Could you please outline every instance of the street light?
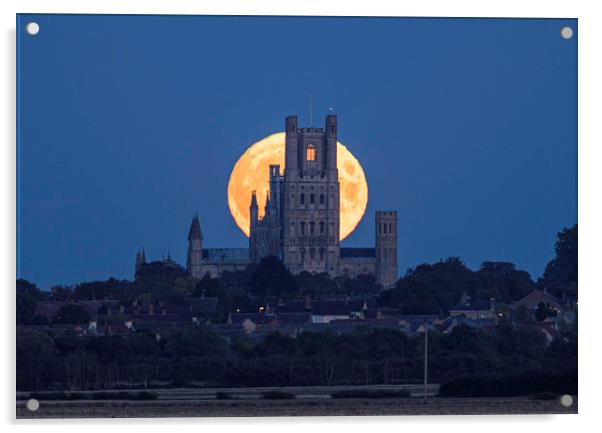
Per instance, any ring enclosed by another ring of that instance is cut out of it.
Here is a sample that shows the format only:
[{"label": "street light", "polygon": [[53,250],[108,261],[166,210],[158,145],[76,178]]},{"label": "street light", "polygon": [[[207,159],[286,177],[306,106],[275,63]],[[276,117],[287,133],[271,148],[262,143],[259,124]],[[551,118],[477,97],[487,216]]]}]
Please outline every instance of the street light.
[{"label": "street light", "polygon": [[424,386],[423,403],[426,404],[427,400],[427,395],[428,373],[428,322],[425,318],[424,329]]}]

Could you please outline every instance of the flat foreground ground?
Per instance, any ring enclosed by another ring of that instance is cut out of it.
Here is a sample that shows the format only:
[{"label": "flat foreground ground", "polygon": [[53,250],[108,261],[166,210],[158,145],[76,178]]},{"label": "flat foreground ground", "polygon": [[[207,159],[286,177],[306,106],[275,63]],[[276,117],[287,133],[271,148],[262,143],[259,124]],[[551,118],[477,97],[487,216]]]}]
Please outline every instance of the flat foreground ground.
[{"label": "flat foreground ground", "polygon": [[563,407],[558,400],[532,400],[527,398],[440,398],[430,398],[426,405],[418,398],[368,399],[364,398],[352,399],[238,400],[157,401],[41,401],[39,409],[35,412],[28,411],[23,401],[17,402],[17,418],[96,418],[163,417],[229,417],[252,416],[328,416],[399,415],[508,414],[546,414],[577,413],[577,397],[571,407]]}]

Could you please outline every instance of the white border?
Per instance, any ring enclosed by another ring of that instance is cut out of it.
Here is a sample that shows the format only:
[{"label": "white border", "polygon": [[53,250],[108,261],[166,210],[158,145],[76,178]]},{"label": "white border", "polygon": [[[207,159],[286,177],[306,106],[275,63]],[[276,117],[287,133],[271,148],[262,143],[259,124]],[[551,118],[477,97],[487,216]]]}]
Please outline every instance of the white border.
[{"label": "white border", "polygon": [[5,0],[0,3],[2,9],[3,53],[2,81],[4,100],[0,107],[1,130],[4,134],[0,198],[4,210],[0,214],[4,245],[0,258],[4,283],[1,287],[3,305],[2,326],[5,333],[0,360],[3,376],[1,420],[14,426],[14,299],[15,259],[15,13],[24,13],[216,14],[235,15],[337,15],[360,16],[540,17],[579,18],[579,160],[580,292],[580,363],[579,416],[436,417],[377,417],[237,419],[105,420],[93,421],[69,420],[20,423],[27,430],[43,427],[47,431],[103,431],[107,426],[129,430],[142,428],[149,432],[163,431],[168,424],[177,424],[178,429],[208,429],[212,432],[235,430],[254,431],[324,431],[341,428],[352,432],[375,428],[379,431],[399,431],[403,429],[426,431],[479,431],[496,432],[514,429],[557,431],[587,431],[593,428],[602,410],[598,409],[600,386],[599,359],[600,323],[597,319],[602,304],[600,294],[602,287],[595,252],[602,241],[600,196],[601,174],[602,115],[600,107],[602,73],[601,52],[602,19],[596,12],[596,1],[558,0],[539,1],[511,0],[491,2],[470,0],[397,2],[378,0],[359,2],[340,0],[273,1],[263,0],[212,0],[196,1],[174,0],[87,0],[19,1]]}]

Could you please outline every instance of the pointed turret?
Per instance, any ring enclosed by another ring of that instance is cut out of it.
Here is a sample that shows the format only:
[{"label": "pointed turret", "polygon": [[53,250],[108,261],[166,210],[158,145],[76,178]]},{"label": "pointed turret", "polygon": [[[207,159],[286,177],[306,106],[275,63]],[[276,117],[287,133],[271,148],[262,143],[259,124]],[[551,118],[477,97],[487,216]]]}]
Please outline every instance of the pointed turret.
[{"label": "pointed turret", "polygon": [[258,221],[258,205],[256,196],[256,192],[254,189],[251,194],[250,214],[249,215],[250,220],[249,223],[249,251],[250,257],[254,260],[256,253],[256,232]]},{"label": "pointed turret", "polygon": [[198,217],[198,214],[194,214],[193,217],[190,228],[188,238],[189,241],[195,239],[203,239],[202,233]]},{"label": "pointed turret", "polygon": [[256,192],[257,191],[253,190],[252,193],[250,208],[250,230],[252,231],[256,224],[258,220],[258,205],[257,201]]},{"label": "pointed turret", "polygon": [[146,263],[145,252],[143,247],[142,251],[140,250],[137,251],[136,256],[135,271],[135,275],[136,275],[142,266],[142,265]]},{"label": "pointed turret", "polygon": [[[196,212],[193,216],[189,231],[188,238],[189,246],[188,244],[187,265],[187,270],[192,277],[201,278],[202,247],[202,242],[203,238],[197,213]],[[168,252],[168,259],[170,256]]]},{"label": "pointed turret", "polygon": [[267,215],[270,208],[270,195],[269,191],[266,191],[265,214],[266,215]]}]

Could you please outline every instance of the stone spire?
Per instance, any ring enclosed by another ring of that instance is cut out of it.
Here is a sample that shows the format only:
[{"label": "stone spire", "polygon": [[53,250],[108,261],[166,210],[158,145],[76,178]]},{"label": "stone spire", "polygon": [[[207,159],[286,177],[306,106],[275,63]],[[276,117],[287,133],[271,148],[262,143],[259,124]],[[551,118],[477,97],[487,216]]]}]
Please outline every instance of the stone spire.
[{"label": "stone spire", "polygon": [[189,232],[188,239],[189,241],[195,239],[203,239],[202,233],[198,217],[198,214],[194,213]]},{"label": "stone spire", "polygon": [[249,253],[252,260],[254,260],[256,253],[256,231],[258,223],[258,205],[256,196],[256,192],[254,189],[251,194],[251,200],[249,216]]},{"label": "stone spire", "polygon": [[265,214],[266,216],[270,208],[270,194],[269,189],[267,192],[266,190],[266,195],[265,210]]},{"label": "stone spire", "polygon": [[194,213],[189,231],[188,239],[187,270],[192,277],[201,278],[202,252],[202,242],[203,238],[198,217],[198,214]]},{"label": "stone spire", "polygon": [[140,250],[137,251],[136,256],[135,271],[135,275],[136,275],[142,266],[142,265],[146,263],[146,260],[144,248],[142,248],[142,251]]}]

